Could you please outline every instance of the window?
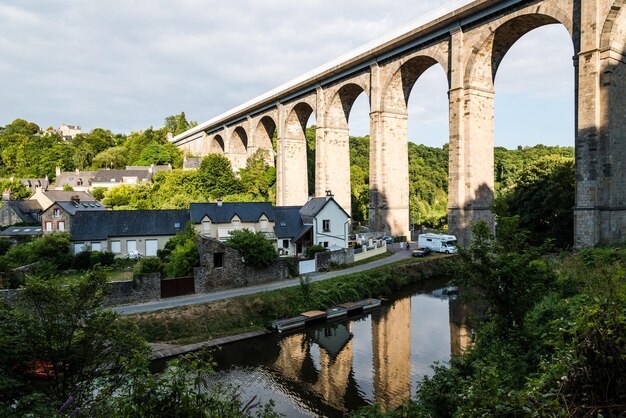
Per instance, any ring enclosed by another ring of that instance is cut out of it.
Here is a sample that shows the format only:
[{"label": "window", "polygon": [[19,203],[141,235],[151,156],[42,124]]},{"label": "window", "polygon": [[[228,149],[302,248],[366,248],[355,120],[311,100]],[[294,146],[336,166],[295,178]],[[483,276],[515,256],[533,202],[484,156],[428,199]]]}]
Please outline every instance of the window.
[{"label": "window", "polygon": [[214,253],[213,256],[213,264],[214,268],[223,268],[224,264],[224,253]]},{"label": "window", "polygon": [[145,244],[146,248],[145,255],[148,256],[157,256],[158,244],[158,240],[154,239],[146,239]]},{"label": "window", "polygon": [[51,232],[52,230],[52,222],[50,221],[46,221],[45,224],[45,229],[47,232]]},{"label": "window", "polygon": [[210,233],[211,223],[210,221],[203,221],[202,224],[202,232],[205,233]]},{"label": "window", "polygon": [[127,240],[126,244],[127,248],[127,252],[132,252],[137,251],[136,241],[134,240]]},{"label": "window", "polygon": [[101,247],[101,242],[91,242],[91,251],[96,251],[100,252],[102,250]]},{"label": "window", "polygon": [[323,242],[323,247],[328,248],[329,242]]},{"label": "window", "polygon": [[57,218],[60,217],[61,213],[61,210],[59,208],[55,208],[54,210],[53,208],[53,217]]},{"label": "window", "polygon": [[323,232],[330,232],[330,220],[323,220]]},{"label": "window", "polygon": [[119,241],[111,241],[111,247],[110,245],[111,251],[112,252],[116,254],[122,253],[121,252],[121,242]]},{"label": "window", "polygon": [[282,241],[282,248],[289,248],[289,240],[285,239],[283,240]]},{"label": "window", "polygon": [[266,232],[268,228],[268,220],[266,219],[261,219],[260,222],[260,229],[262,232]]},{"label": "window", "polygon": [[65,231],[65,222],[63,221],[59,221],[57,225],[58,232],[59,231]]},{"label": "window", "polygon": [[77,243],[75,244],[74,245],[74,253],[77,254],[85,250],[85,246],[84,243]]}]

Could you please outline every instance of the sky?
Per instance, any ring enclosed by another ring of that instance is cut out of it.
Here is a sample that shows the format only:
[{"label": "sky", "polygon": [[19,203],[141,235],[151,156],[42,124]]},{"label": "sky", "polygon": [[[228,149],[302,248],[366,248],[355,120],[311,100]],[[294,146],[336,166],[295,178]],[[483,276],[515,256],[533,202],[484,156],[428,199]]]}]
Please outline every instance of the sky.
[{"label": "sky", "polygon": [[[237,0],[228,2],[213,0],[0,0],[0,127],[19,117],[36,123],[43,129],[63,123],[80,125],[85,131],[100,127],[121,133],[162,126],[165,117],[184,111],[188,119],[202,123],[435,9],[448,4],[450,0],[344,0],[340,2],[325,0]],[[536,29],[518,41],[504,59],[496,77],[495,144],[509,148],[539,144],[574,146],[574,92],[573,47],[565,28],[556,25]],[[447,86],[443,70],[434,66],[417,81],[409,100],[409,140],[431,146],[441,146],[448,141],[448,122]],[[369,106],[363,93],[357,100],[350,116],[350,133],[355,136],[369,134]]]}]

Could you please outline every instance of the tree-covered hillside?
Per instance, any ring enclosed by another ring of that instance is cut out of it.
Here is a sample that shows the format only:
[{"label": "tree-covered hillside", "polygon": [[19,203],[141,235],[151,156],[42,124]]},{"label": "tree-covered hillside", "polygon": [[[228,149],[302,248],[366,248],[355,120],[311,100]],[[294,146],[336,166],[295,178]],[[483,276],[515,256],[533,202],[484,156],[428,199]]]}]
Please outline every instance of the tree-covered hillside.
[{"label": "tree-covered hillside", "polygon": [[[50,128],[43,132],[35,123],[18,119],[0,130],[0,178],[48,177],[53,181],[57,165],[65,171],[77,169],[122,168],[128,165],[172,164],[174,168],[182,167],[181,151],[167,141],[167,132],[177,134],[196,124],[186,120],[185,113],[166,117],[163,127],[122,135],[103,129],[97,129],[66,141]],[[495,161],[496,210],[501,216],[517,214],[523,207],[522,226],[536,229],[539,238],[546,232],[553,237],[556,230],[569,227],[573,197],[573,147],[552,147],[539,145],[511,150],[499,147],[494,150]],[[209,157],[198,172],[175,170],[156,174],[153,183],[136,186],[122,185],[108,191],[96,190],[94,194],[112,208],[139,209],[182,208],[194,201],[207,201],[220,197],[226,200],[275,201],[276,169],[264,163],[262,155],[255,155],[249,159],[247,167],[235,174],[225,158]],[[435,148],[409,142],[410,223],[443,229],[447,221],[448,147]],[[367,223],[369,195],[370,137],[349,137],[352,205],[352,219],[363,224]],[[309,195],[315,192],[315,168],[316,126],[310,126],[306,131]],[[538,168],[535,164],[547,158],[563,158],[570,162],[561,168],[548,164]],[[1,184],[14,189],[19,197],[24,197],[25,192],[16,183],[3,180]],[[558,207],[558,222],[551,219],[549,214],[552,209]],[[559,193],[536,193],[532,191],[558,190]],[[563,235],[556,240],[569,241],[571,237]],[[541,205],[542,211],[530,210]]]}]

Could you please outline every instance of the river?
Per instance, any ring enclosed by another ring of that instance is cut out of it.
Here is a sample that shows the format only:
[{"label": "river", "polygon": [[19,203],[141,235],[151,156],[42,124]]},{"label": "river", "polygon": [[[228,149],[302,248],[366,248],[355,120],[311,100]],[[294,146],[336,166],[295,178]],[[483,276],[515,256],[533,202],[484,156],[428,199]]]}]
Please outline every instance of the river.
[{"label": "river", "polygon": [[215,381],[239,386],[244,401],[253,398],[266,402],[272,399],[275,403],[275,409],[288,417],[336,417],[375,402],[380,404],[383,410],[389,410],[399,405],[414,395],[418,383],[425,375],[432,375],[432,364],[446,362],[453,353],[459,353],[470,341],[468,324],[469,306],[446,292],[446,280],[429,280],[405,289],[392,300],[384,301],[381,308],[368,314],[310,328],[300,332],[282,336],[271,334],[227,345],[213,352],[216,369]]}]

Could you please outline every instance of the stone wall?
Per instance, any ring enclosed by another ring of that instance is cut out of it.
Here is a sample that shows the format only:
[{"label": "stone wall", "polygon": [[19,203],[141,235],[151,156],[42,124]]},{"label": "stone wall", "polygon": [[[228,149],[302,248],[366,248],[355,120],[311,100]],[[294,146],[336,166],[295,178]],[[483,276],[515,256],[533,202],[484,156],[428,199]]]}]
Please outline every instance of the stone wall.
[{"label": "stone wall", "polygon": [[0,290],[0,300],[10,306],[14,306],[16,304],[19,291],[18,289],[4,289]]},{"label": "stone wall", "polygon": [[[284,279],[289,277],[287,264],[284,260],[280,260],[274,265],[267,268],[258,268],[244,264],[239,252],[214,239],[202,237],[198,237],[197,245],[200,255],[200,267],[194,268],[194,282],[196,293],[205,293],[217,288],[225,288],[242,287],[271,281]],[[221,258],[221,266],[215,264]]]},{"label": "stone wall", "polygon": [[316,271],[324,271],[329,269],[333,265],[341,265],[350,264],[354,263],[354,249],[350,248],[334,251],[330,251],[320,252],[315,254],[316,266]]},{"label": "stone wall", "polygon": [[114,306],[139,303],[160,299],[161,293],[161,278],[159,273],[135,275],[132,281],[116,282],[111,282],[109,288],[109,294],[105,302],[105,306]]}]

